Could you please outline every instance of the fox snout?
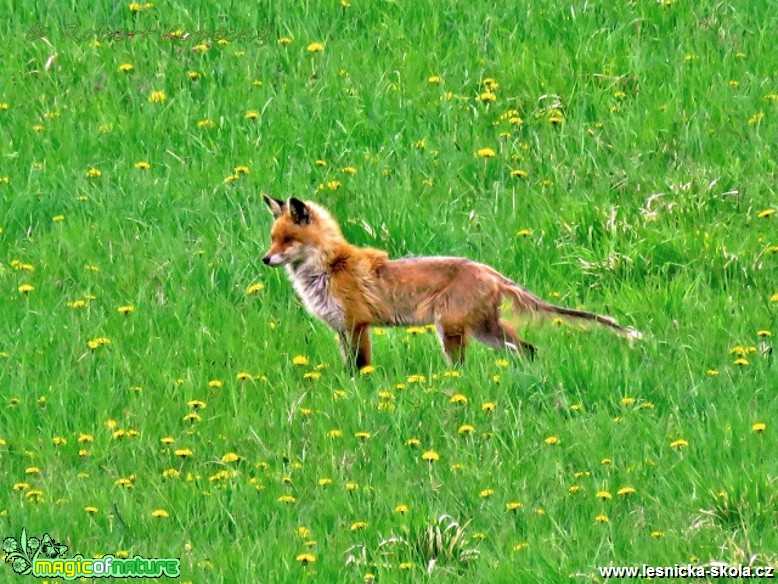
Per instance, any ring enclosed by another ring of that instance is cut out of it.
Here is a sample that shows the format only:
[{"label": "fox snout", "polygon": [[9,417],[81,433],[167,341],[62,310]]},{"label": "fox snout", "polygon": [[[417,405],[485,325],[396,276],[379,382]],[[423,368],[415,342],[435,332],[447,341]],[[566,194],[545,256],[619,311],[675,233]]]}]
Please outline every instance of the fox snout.
[{"label": "fox snout", "polygon": [[263,260],[262,260],[265,265],[270,265],[271,260],[270,257],[271,256],[267,256],[263,257]]}]

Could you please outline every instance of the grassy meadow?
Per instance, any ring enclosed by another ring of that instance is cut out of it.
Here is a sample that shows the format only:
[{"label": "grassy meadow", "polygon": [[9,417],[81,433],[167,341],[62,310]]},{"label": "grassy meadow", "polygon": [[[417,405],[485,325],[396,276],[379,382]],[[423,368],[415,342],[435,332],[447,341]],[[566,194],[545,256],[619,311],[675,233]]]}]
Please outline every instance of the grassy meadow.
[{"label": "grassy meadow", "polygon": [[[448,0],[215,3],[159,0],[152,5],[97,1],[87,5],[0,0],[0,231],[0,538],[49,534],[75,554],[181,558],[181,582],[603,582],[597,566],[699,564],[778,566],[778,368],[773,347],[778,336],[778,16],[772,3],[735,0],[463,4]],[[646,335],[634,346],[604,330],[551,323],[523,325],[523,335],[540,349],[536,362],[521,361],[473,344],[461,369],[447,366],[434,333],[424,328],[374,330],[374,367],[352,378],[342,367],[333,332],[304,311],[284,273],[262,265],[272,219],[259,195],[316,200],[333,211],[349,240],[403,255],[457,255],[483,261],[554,303],[610,314]],[[20,582],[6,562],[0,581]]]}]

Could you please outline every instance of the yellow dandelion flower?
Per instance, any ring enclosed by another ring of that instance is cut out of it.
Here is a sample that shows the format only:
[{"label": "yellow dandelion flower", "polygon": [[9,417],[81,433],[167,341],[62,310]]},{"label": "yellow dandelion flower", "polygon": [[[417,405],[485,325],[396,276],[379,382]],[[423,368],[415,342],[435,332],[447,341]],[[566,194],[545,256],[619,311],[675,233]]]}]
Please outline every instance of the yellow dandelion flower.
[{"label": "yellow dandelion flower", "polygon": [[568,489],[568,493],[571,494],[575,494],[582,491],[583,487],[580,485],[571,485]]},{"label": "yellow dandelion flower", "polygon": [[117,311],[122,314],[127,315],[135,311],[135,307],[131,305],[126,305],[118,308]]},{"label": "yellow dandelion flower", "polygon": [[433,450],[429,450],[425,452],[421,455],[422,460],[429,462],[433,462],[438,461],[440,457],[438,453]]},{"label": "yellow dandelion flower", "polygon": [[214,121],[210,119],[202,119],[204,120],[199,120],[197,123],[197,128],[200,129],[208,128],[212,128],[216,125]]},{"label": "yellow dandelion flower", "polygon": [[684,439],[679,439],[672,442],[671,442],[670,446],[673,448],[683,448],[688,447],[688,442]]},{"label": "yellow dandelion flower", "polygon": [[87,178],[97,178],[102,176],[102,171],[94,167],[87,170],[86,175]]},{"label": "yellow dandelion flower", "polygon": [[280,45],[284,46],[288,45],[292,42],[292,38],[286,36],[278,39],[277,42]]},{"label": "yellow dandelion flower", "polygon": [[606,491],[598,491],[595,496],[597,498],[603,500],[610,500],[612,499],[612,495],[610,492]]},{"label": "yellow dandelion flower", "polygon": [[20,294],[28,294],[36,289],[33,286],[29,284],[20,284],[17,289]]},{"label": "yellow dandelion flower", "polygon": [[134,168],[140,170],[149,170],[151,167],[150,163],[142,160],[143,161],[139,161],[134,164]]},{"label": "yellow dandelion flower", "polygon": [[778,292],[776,292],[770,297],[770,301],[773,302],[778,302]]},{"label": "yellow dandelion flower", "polygon": [[514,178],[527,178],[529,173],[525,170],[521,169],[512,169],[510,172],[510,176]]},{"label": "yellow dandelion flower", "polygon": [[766,425],[767,424],[759,422],[761,423],[755,423],[752,427],[752,431],[756,433],[763,433],[766,429]]},{"label": "yellow dandelion flower", "polygon": [[494,490],[492,489],[485,489],[481,491],[480,490],[479,497],[482,498],[489,498],[494,494]]},{"label": "yellow dandelion flower", "polygon": [[476,152],[476,156],[480,158],[492,158],[496,156],[496,152],[492,149],[490,148],[481,148]]},{"label": "yellow dandelion flower", "polygon": [[308,365],[309,362],[307,357],[302,355],[298,355],[293,358],[292,364],[296,366],[304,366]]},{"label": "yellow dandelion flower", "polygon": [[88,514],[92,515],[97,513],[98,512],[98,508],[94,506],[85,506],[84,511]]},{"label": "yellow dandelion flower", "polygon": [[170,445],[174,443],[175,442],[175,438],[168,436],[167,436],[160,439],[160,442],[165,445]]},{"label": "yellow dandelion flower", "polygon": [[507,502],[505,506],[506,510],[511,511],[516,511],[522,508],[523,508],[523,504],[519,502],[511,501],[513,502]]},{"label": "yellow dandelion flower", "polygon": [[525,542],[521,542],[516,544],[515,544],[512,549],[516,552],[522,551],[528,548],[529,548],[529,543]]},{"label": "yellow dandelion flower", "polygon": [[[654,538],[658,539],[662,538],[666,535],[663,531],[659,530],[652,530],[650,534],[652,538]],[[697,563],[696,561],[693,563]]]},{"label": "yellow dandelion flower", "polygon": [[187,73],[187,77],[191,80],[198,80],[201,76],[199,72],[195,71],[190,71]]},{"label": "yellow dandelion flower", "polygon": [[250,295],[255,294],[260,291],[264,289],[264,285],[261,283],[254,283],[247,287],[246,292],[247,295]]},{"label": "yellow dandelion flower", "polygon": [[409,509],[408,505],[404,504],[399,504],[395,506],[394,511],[402,515],[408,513]]},{"label": "yellow dandelion flower", "polygon": [[52,441],[54,445],[59,446],[67,445],[67,441],[66,438],[59,436],[55,436],[52,440]]},{"label": "yellow dandelion flower", "polygon": [[316,556],[312,554],[308,553],[303,553],[296,556],[296,561],[304,566],[316,562]]},{"label": "yellow dandelion flower", "polygon": [[412,375],[407,378],[407,382],[408,384],[419,383],[425,383],[427,378],[423,375],[416,374],[418,375]]},{"label": "yellow dandelion flower", "polygon": [[44,499],[44,494],[42,490],[37,490],[31,489],[26,492],[25,496],[29,499],[34,502],[40,502]]},{"label": "yellow dandelion flower", "polygon": [[746,359],[742,357],[740,357],[733,362],[734,365],[743,366],[748,366],[750,362]]},{"label": "yellow dandelion flower", "polygon": [[363,521],[358,521],[351,524],[350,529],[352,531],[356,531],[363,530],[367,527],[367,523]]},{"label": "yellow dandelion flower", "polygon": [[482,411],[487,412],[485,413],[490,413],[494,411],[496,406],[495,403],[491,402],[484,402],[481,407]]},{"label": "yellow dandelion flower", "polygon": [[29,489],[30,486],[29,483],[20,482],[18,483],[14,483],[12,486],[12,490],[17,491],[21,491]]},{"label": "yellow dandelion flower", "polygon": [[554,445],[559,444],[560,440],[557,436],[552,435],[544,439],[544,443],[548,445]]},{"label": "yellow dandelion flower", "polygon": [[533,232],[529,229],[520,229],[516,234],[517,235],[515,236],[524,238],[531,237],[532,233]]},{"label": "yellow dandelion flower", "polygon": [[193,456],[193,451],[190,449],[176,449],[174,452],[175,456],[182,458],[187,458]]},{"label": "yellow dandelion flower", "polygon": [[371,434],[368,432],[361,431],[354,434],[357,439],[364,441],[367,440],[371,437]]},{"label": "yellow dandelion flower", "polygon": [[133,71],[134,70],[134,66],[132,64],[128,63],[123,63],[118,67],[118,71],[125,73],[128,73]]},{"label": "yellow dandelion flower", "polygon": [[221,461],[224,463],[232,463],[240,461],[242,457],[234,452],[229,452],[222,456]]},{"label": "yellow dandelion flower", "polygon": [[321,378],[321,374],[317,371],[312,371],[310,372],[306,372],[303,376],[304,379],[310,379],[315,381]]},{"label": "yellow dandelion flower", "polygon": [[166,510],[162,509],[155,509],[151,514],[152,517],[157,518],[168,518],[169,514]]},{"label": "yellow dandelion flower", "polygon": [[774,208],[767,208],[758,213],[757,217],[760,218],[767,218],[772,216],[776,214],[776,209]]},{"label": "yellow dandelion flower", "polygon": [[466,424],[462,424],[458,429],[458,433],[462,435],[468,435],[472,434],[475,430],[475,429],[472,425]]},{"label": "yellow dandelion flower", "polygon": [[458,405],[465,405],[468,403],[468,399],[465,395],[458,393],[451,396],[449,400],[450,403]]},{"label": "yellow dandelion flower", "polygon": [[259,118],[259,113],[255,111],[251,110],[245,114],[245,118],[251,120],[255,120]]},{"label": "yellow dandelion flower", "polygon": [[620,401],[623,406],[631,406],[635,404],[636,400],[636,398],[627,396],[628,397],[622,397]]},{"label": "yellow dandelion flower", "polygon": [[152,103],[161,103],[167,100],[167,94],[163,91],[157,90],[153,91],[149,94],[148,101]]},{"label": "yellow dandelion flower", "polygon": [[421,445],[421,441],[417,438],[413,437],[406,440],[405,445],[408,446],[414,447],[419,446]]},{"label": "yellow dandelion flower", "polygon": [[308,45],[307,50],[308,52],[313,53],[318,53],[323,52],[325,47],[324,44],[316,42],[317,43],[312,43]]},{"label": "yellow dandelion flower", "polygon": [[493,92],[487,91],[485,92],[484,92],[479,95],[479,99],[484,103],[494,103],[497,101],[497,97]]},{"label": "yellow dandelion flower", "polygon": [[353,482],[347,482],[345,485],[346,490],[350,491],[354,491],[358,489],[359,485],[357,483]]},{"label": "yellow dandelion flower", "polygon": [[294,496],[288,495],[284,495],[277,498],[278,502],[290,504],[296,503],[296,500]]},{"label": "yellow dandelion flower", "polygon": [[715,369],[710,369],[706,371],[706,375],[714,377],[719,375],[719,371]]},{"label": "yellow dandelion flower", "polygon": [[223,383],[221,380],[217,379],[213,379],[208,382],[208,387],[211,388],[221,388],[223,387]]},{"label": "yellow dandelion flower", "polygon": [[608,523],[609,519],[607,515],[603,514],[600,514],[595,517],[595,522],[598,523]]}]

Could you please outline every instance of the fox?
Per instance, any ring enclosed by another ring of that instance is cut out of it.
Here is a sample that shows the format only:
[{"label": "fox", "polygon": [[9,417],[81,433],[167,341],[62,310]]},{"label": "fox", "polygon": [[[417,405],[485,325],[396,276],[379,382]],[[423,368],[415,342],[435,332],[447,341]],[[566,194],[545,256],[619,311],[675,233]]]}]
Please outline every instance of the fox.
[{"label": "fox", "polygon": [[615,319],[590,312],[557,306],[542,299],[487,265],[460,257],[428,256],[391,259],[386,251],[353,245],[345,239],[337,222],[327,210],[317,203],[292,197],[285,201],[262,195],[274,219],[270,232],[271,245],[263,258],[263,264],[274,268],[284,266],[294,288],[307,310],[330,326],[338,335],[343,361],[347,368],[361,370],[372,363],[370,331],[371,326],[417,326],[434,325],[446,360],[451,364],[462,365],[470,338],[474,338],[489,347],[530,358],[535,358],[537,347],[518,336],[514,327],[503,316],[503,304],[507,300],[516,312],[597,323],[629,339],[640,339],[642,334],[633,328],[621,326]]}]

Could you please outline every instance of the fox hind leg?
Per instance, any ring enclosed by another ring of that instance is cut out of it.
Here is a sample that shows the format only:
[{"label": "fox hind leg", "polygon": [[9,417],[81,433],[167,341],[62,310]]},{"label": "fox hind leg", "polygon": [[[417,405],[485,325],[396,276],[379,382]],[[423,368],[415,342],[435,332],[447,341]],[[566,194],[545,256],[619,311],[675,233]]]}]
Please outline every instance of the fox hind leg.
[{"label": "fox hind leg", "polygon": [[447,325],[439,321],[435,324],[443,349],[444,353],[449,363],[460,365],[464,362],[465,354],[467,346],[467,338],[465,330],[460,327]]},{"label": "fox hind leg", "polygon": [[532,359],[535,358],[537,350],[535,346],[528,342],[518,337],[513,326],[505,320],[496,320],[475,333],[477,339],[491,348],[507,350],[513,353],[520,353]]}]

